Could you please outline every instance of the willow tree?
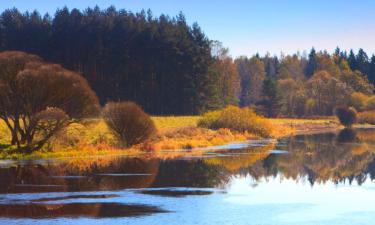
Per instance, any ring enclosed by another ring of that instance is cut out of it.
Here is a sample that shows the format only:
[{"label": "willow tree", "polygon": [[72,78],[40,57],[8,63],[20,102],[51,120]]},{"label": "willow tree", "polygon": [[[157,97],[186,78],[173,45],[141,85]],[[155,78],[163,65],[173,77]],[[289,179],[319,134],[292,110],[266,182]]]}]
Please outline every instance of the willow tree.
[{"label": "willow tree", "polygon": [[96,96],[89,86],[85,79],[76,73],[65,69],[58,65],[46,63],[37,56],[15,51],[9,51],[0,53],[0,119],[4,121],[11,133],[11,144],[16,145],[18,149],[27,152],[31,152],[40,148],[56,133],[66,126],[71,119],[80,119],[84,117],[92,115],[98,111],[98,101]]}]

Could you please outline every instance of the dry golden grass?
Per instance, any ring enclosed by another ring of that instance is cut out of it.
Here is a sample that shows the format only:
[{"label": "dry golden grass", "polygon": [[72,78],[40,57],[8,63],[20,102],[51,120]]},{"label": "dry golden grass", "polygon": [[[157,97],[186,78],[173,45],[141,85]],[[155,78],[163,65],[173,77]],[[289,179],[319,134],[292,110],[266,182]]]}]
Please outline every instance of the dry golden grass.
[{"label": "dry golden grass", "polygon": [[282,137],[284,133],[288,133],[291,134],[297,132],[306,132],[320,130],[332,129],[339,128],[340,124],[339,123],[335,117],[326,117],[328,118],[310,119],[305,119],[283,118],[274,118],[270,119],[271,122],[274,126],[274,136],[278,138],[280,134]]},{"label": "dry golden grass", "polygon": [[227,144],[233,142],[238,142],[258,138],[252,134],[246,133],[233,132],[228,129],[220,129],[216,131],[211,130],[202,128],[190,127],[186,127],[184,128],[178,128],[167,131],[160,134],[154,139],[144,145],[144,149],[154,151],[164,150],[185,149],[190,149],[202,147],[214,146]]},{"label": "dry golden grass", "polygon": [[[227,144],[233,142],[239,142],[251,139],[255,139],[259,138],[257,135],[249,133],[243,133],[231,131],[227,129],[212,130],[201,128],[197,128],[197,122],[200,116],[169,116],[163,117],[157,116],[152,118],[158,130],[158,135],[146,143],[138,145],[126,150],[116,147],[116,141],[103,120],[97,119],[86,120],[81,123],[71,123],[66,130],[50,141],[50,143],[41,150],[27,156],[12,153],[9,149],[5,151],[0,151],[0,158],[18,158],[75,157],[82,157],[106,155],[126,155],[145,154],[158,157],[174,157],[183,153],[167,154],[160,152],[160,150],[191,149],[195,148]],[[323,129],[333,126],[337,127],[337,123],[331,119],[320,119],[316,120],[298,119],[270,119],[272,126],[272,130],[271,137],[276,138],[293,134],[295,131],[317,129]],[[3,123],[0,123],[0,147],[4,149],[9,142],[10,138],[9,132]],[[199,154],[199,151],[189,151],[189,154]]]},{"label": "dry golden grass", "polygon": [[154,122],[159,132],[167,131],[171,129],[181,128],[186,127],[196,127],[197,125],[197,121],[199,120],[200,116],[153,116],[152,119]]}]

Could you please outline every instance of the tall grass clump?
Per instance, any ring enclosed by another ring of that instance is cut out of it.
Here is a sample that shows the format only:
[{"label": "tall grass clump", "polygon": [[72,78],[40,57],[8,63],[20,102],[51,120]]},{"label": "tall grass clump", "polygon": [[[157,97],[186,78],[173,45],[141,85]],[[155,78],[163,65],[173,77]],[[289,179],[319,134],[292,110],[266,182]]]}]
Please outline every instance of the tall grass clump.
[{"label": "tall grass clump", "polygon": [[229,129],[233,131],[244,132],[248,132],[259,136],[266,137],[270,137],[272,129],[272,124],[266,119],[258,115],[253,111],[249,108],[241,108],[234,106],[227,106],[225,109],[208,112],[202,115],[201,119],[198,122],[198,126],[202,127],[216,130],[221,128],[225,128]]},{"label": "tall grass clump", "polygon": [[132,102],[111,102],[107,103],[103,110],[103,117],[106,123],[109,128],[117,138],[120,144],[125,147],[129,147],[133,145],[138,144],[145,141],[153,135],[156,134],[156,128],[154,124],[149,115],[142,110],[138,105]]},{"label": "tall grass clump", "polygon": [[336,115],[338,118],[341,124],[345,126],[346,127],[351,127],[357,120],[357,113],[355,109],[351,107],[337,107],[335,111],[336,111]]},{"label": "tall grass clump", "polygon": [[358,122],[360,123],[367,124],[365,123],[375,125],[375,110],[371,110],[373,111],[368,111],[362,112],[358,114]]}]

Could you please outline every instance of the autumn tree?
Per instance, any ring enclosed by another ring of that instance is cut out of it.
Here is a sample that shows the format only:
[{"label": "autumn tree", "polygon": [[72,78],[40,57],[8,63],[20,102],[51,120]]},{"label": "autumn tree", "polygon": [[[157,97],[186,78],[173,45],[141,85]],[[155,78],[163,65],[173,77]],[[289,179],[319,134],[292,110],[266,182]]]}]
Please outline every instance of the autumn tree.
[{"label": "autumn tree", "polygon": [[263,82],[265,78],[265,71],[263,62],[259,58],[255,57],[249,58],[244,57],[236,60],[237,68],[240,77],[241,83],[240,106],[249,106],[254,104],[261,100],[262,92],[262,88]]},{"label": "autumn tree", "polygon": [[338,77],[340,74],[340,70],[339,66],[338,66],[327,52],[321,52],[316,55],[317,64],[316,71],[325,71],[331,75],[335,77]]},{"label": "autumn tree", "polygon": [[350,96],[349,105],[354,108],[358,111],[360,112],[365,110],[369,99],[369,96],[366,95],[361,92],[353,92]]},{"label": "autumn tree", "polygon": [[332,115],[335,106],[340,105],[345,105],[347,102],[352,91],[351,87],[342,82],[337,78],[326,71],[318,71],[310,78],[306,85],[307,89],[308,96],[316,101],[314,112],[318,115]]},{"label": "autumn tree", "polygon": [[282,79],[278,81],[278,84],[281,96],[281,110],[285,116],[286,115],[293,117],[298,116],[302,116],[304,113],[304,105],[306,97],[305,90],[304,86],[302,85],[301,81],[296,81],[291,78],[286,78],[288,79]]},{"label": "autumn tree", "polygon": [[302,66],[300,58],[296,55],[291,55],[293,56],[286,56],[281,62],[279,70],[278,77],[281,79],[286,79],[291,78],[295,80],[300,80],[304,79],[304,77],[303,66]]},{"label": "autumn tree", "polygon": [[222,47],[222,43],[216,41],[212,47],[214,51],[213,55],[214,57],[214,61],[209,70],[215,80],[216,79],[217,84],[217,88],[216,92],[218,92],[220,101],[218,105],[224,106],[232,104],[233,105],[237,105],[239,101],[240,81],[238,72],[235,64],[232,59],[228,54],[228,50]]},{"label": "autumn tree", "polygon": [[4,121],[12,135],[11,145],[17,145],[18,149],[27,152],[31,152],[40,148],[56,133],[62,129],[67,123],[69,119],[78,119],[95,114],[98,108],[98,101],[96,96],[87,83],[86,80],[76,73],[65,69],[58,65],[46,63],[37,56],[28,54],[21,52],[12,51],[0,53],[0,119]]}]

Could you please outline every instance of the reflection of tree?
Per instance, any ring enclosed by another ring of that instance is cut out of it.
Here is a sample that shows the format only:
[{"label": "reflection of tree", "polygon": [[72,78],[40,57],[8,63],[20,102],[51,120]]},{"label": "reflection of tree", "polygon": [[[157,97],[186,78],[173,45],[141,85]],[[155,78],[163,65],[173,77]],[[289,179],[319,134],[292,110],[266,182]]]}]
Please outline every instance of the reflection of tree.
[{"label": "reflection of tree", "polygon": [[205,163],[201,158],[196,160],[169,160],[161,162],[159,168],[159,172],[152,187],[214,187],[219,186],[228,182],[229,180],[229,176],[228,172],[224,170],[220,167],[215,165],[209,165]]},{"label": "reflection of tree", "polygon": [[20,204],[0,205],[0,216],[4,217],[15,218],[32,218],[37,219],[63,217],[71,217],[75,218],[84,216],[85,217],[99,218],[118,217],[126,217],[146,215],[154,213],[166,212],[154,206],[140,205],[126,205],[118,203],[104,203],[77,203],[55,204],[36,204],[34,203]]},{"label": "reflection of tree", "polygon": [[[374,156],[366,142],[360,142],[361,138],[357,138],[353,132],[344,129],[343,133],[339,133],[336,138],[335,134],[321,134],[301,136],[297,136],[288,140],[286,148],[290,154],[275,155],[271,155],[264,160],[263,164],[265,170],[258,170],[261,174],[254,174],[255,177],[268,176],[275,176],[280,173],[287,178],[291,178],[296,180],[307,177],[310,183],[321,182],[325,182],[329,180],[336,182],[341,182],[347,179],[351,182],[355,179],[359,184],[363,183],[366,177],[367,169],[370,164],[373,160]],[[374,132],[370,131],[360,130],[355,133],[359,136],[370,136],[366,132]],[[343,142],[343,137],[350,137],[351,142]],[[255,171],[251,167],[249,170],[250,174]]]},{"label": "reflection of tree", "polygon": [[[97,160],[87,159],[84,166],[79,164],[69,162],[56,164],[34,165],[18,165],[13,167],[0,169],[0,179],[4,185],[0,185],[0,192],[32,192],[55,191],[84,191],[107,190],[114,190],[126,188],[141,188],[150,186],[158,172],[159,160],[146,160],[134,158],[111,158],[106,160]],[[147,174],[143,176],[107,176],[101,174]]]},{"label": "reflection of tree", "polygon": [[350,128],[346,128],[342,130],[341,130],[337,136],[337,141],[340,143],[346,143],[355,142],[357,139],[356,135],[357,135],[355,130]]},{"label": "reflection of tree", "polygon": [[237,172],[242,168],[247,168],[249,167],[258,161],[265,159],[270,153],[268,152],[274,148],[274,144],[270,144],[265,146],[253,148],[244,149],[236,150],[231,150],[229,153],[233,154],[223,157],[204,158],[204,162],[210,165],[217,165],[223,168],[232,173]]},{"label": "reflection of tree", "polygon": [[[25,192],[76,191],[116,190],[128,188],[167,187],[215,187],[222,186],[228,183],[232,175],[244,175],[249,174],[255,179],[280,175],[284,177],[297,180],[302,179],[308,179],[310,183],[331,181],[339,182],[356,180],[359,184],[363,183],[368,173],[373,180],[375,176],[375,167],[374,156],[375,134],[373,130],[357,130],[354,135],[350,135],[352,142],[346,142],[343,138],[347,134],[333,134],[335,133],[296,136],[286,140],[286,146],[278,146],[282,150],[287,150],[289,154],[269,154],[269,150],[274,149],[274,145],[236,150],[220,150],[209,157],[190,160],[169,159],[169,160],[135,158],[107,157],[74,161],[55,164],[32,165],[21,165],[0,169],[0,193]],[[147,174],[144,176],[111,176],[107,174]],[[27,184],[34,184],[43,186],[27,186]]]}]

